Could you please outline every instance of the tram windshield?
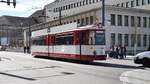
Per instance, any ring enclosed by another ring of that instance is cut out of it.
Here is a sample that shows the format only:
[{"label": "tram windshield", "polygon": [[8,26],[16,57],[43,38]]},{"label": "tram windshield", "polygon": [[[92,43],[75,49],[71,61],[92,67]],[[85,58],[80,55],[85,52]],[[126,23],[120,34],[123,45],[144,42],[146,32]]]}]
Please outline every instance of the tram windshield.
[{"label": "tram windshield", "polygon": [[98,45],[105,45],[105,34],[103,33],[95,33],[95,44]]},{"label": "tram windshield", "polygon": [[104,31],[91,31],[89,34],[89,44],[94,45],[105,45],[105,35]]}]

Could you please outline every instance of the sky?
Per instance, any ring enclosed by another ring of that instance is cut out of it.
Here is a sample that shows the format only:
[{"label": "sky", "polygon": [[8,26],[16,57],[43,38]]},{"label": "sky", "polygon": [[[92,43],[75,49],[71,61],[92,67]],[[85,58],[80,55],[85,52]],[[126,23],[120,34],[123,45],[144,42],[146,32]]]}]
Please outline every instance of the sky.
[{"label": "sky", "polygon": [[[55,0],[15,0],[17,1],[16,8],[14,8],[12,4],[9,6],[5,3],[0,3],[0,16],[7,15],[12,16],[27,17],[29,16],[37,10],[39,10],[43,8],[44,6],[45,5],[54,1]],[[8,0],[3,0],[5,1],[6,1]],[[12,1],[14,0],[9,0]],[[2,0],[0,0],[1,2]]]}]

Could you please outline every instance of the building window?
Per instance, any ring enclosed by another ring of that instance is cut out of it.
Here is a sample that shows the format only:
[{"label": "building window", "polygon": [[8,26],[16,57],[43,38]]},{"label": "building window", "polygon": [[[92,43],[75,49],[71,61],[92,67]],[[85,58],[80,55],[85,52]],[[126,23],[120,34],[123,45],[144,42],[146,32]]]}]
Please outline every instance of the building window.
[{"label": "building window", "polygon": [[70,10],[71,7],[70,4],[69,6],[68,4]]},{"label": "building window", "polygon": [[129,18],[126,14],[124,17],[124,26],[129,26]]},{"label": "building window", "polygon": [[145,17],[143,17],[143,27],[147,27],[147,18]]},{"label": "building window", "polygon": [[121,7],[124,7],[124,3],[121,3]]},{"label": "building window", "polygon": [[86,17],[86,25],[90,24],[89,23],[89,17]]},{"label": "building window", "polygon": [[145,5],[146,4],[146,0],[142,0],[142,5]]},{"label": "building window", "polygon": [[150,4],[150,0],[148,0],[148,4]]},{"label": "building window", "polygon": [[80,2],[80,6],[82,6],[82,2]]},{"label": "building window", "polygon": [[71,4],[71,8],[73,8],[73,4]]},{"label": "building window", "polygon": [[125,46],[129,46],[129,36],[130,35],[126,34],[124,36],[124,44]]},{"label": "building window", "polygon": [[81,20],[81,25],[85,25],[84,24],[85,21],[83,17]]},{"label": "building window", "polygon": [[131,7],[134,7],[134,1],[131,1]]},{"label": "building window", "polygon": [[147,45],[147,35],[144,35],[143,38],[143,46],[146,47]]},{"label": "building window", "polygon": [[122,45],[122,34],[118,34],[118,45]]},{"label": "building window", "polygon": [[134,16],[131,16],[131,26],[134,27],[135,25],[135,20]]},{"label": "building window", "polygon": [[111,33],[111,46],[115,45],[115,33]]},{"label": "building window", "polygon": [[129,6],[129,2],[126,2],[126,8],[130,7]]},{"label": "building window", "polygon": [[141,17],[137,17],[137,26],[140,27],[141,27]]},{"label": "building window", "polygon": [[67,4],[65,8],[66,8],[66,11],[68,9]]},{"label": "building window", "polygon": [[79,7],[79,3],[77,1],[76,5],[77,3],[77,7]]},{"label": "building window", "polygon": [[131,34],[131,47],[133,47],[135,43],[135,34]]},{"label": "building window", "polygon": [[115,26],[116,25],[116,21],[115,23],[116,19],[115,14],[111,14],[111,25]]},{"label": "building window", "polygon": [[83,0],[83,7],[85,4],[85,0]]},{"label": "building window", "polygon": [[137,0],[136,1],[136,6],[139,6],[141,4],[139,2],[141,1]]},{"label": "building window", "polygon": [[118,7],[121,5],[119,4],[115,5]]},{"label": "building window", "polygon": [[88,5],[88,0],[86,0],[86,5]]},{"label": "building window", "polygon": [[80,19],[77,19],[77,24],[80,24]]},{"label": "building window", "polygon": [[93,1],[89,0],[89,4],[93,3],[91,2]]},{"label": "building window", "polygon": [[95,0],[93,0],[93,3],[95,3]]},{"label": "building window", "polygon": [[94,17],[92,16],[90,16],[90,24],[93,24],[94,22]]},{"label": "building window", "polygon": [[61,10],[63,10],[63,7],[60,7]]},{"label": "building window", "polygon": [[137,36],[137,46],[140,47],[141,45],[141,35],[139,33]]},{"label": "building window", "polygon": [[74,8],[76,8],[76,3],[74,3]]},{"label": "building window", "polygon": [[65,6],[63,6],[63,10],[65,10]]},{"label": "building window", "polygon": [[118,22],[118,26],[122,26],[122,15],[118,15],[118,20],[117,18]]}]

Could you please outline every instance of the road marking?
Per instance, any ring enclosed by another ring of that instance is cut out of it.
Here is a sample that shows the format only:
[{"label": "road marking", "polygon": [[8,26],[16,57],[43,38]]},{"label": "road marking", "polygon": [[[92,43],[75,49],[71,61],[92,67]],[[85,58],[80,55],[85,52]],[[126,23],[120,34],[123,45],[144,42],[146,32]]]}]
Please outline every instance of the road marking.
[{"label": "road marking", "polygon": [[150,82],[150,72],[146,70],[138,69],[137,70],[127,71],[121,74],[120,79],[120,81],[124,82],[122,83],[125,84],[149,84]]},{"label": "road marking", "polygon": [[12,77],[23,79],[32,81],[36,80],[36,79],[24,77],[23,76],[19,76],[7,73],[1,72],[0,73],[0,74],[5,75]]}]

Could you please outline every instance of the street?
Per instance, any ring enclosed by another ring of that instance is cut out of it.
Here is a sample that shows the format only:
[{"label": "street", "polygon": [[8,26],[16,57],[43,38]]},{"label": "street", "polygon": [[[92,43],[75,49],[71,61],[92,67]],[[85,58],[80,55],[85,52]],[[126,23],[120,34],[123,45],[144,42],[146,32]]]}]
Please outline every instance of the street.
[{"label": "street", "polygon": [[141,65],[134,64],[132,60],[128,59],[129,60],[121,60],[109,58],[108,60],[104,61],[96,61],[92,63],[87,64],[83,63],[75,63],[63,61],[48,59],[37,58],[33,58],[30,54],[17,53],[13,52],[9,52],[1,51],[0,54],[1,59],[0,64],[1,68],[0,69],[0,83],[3,84],[122,84],[122,83],[119,78],[120,78],[120,76],[123,72],[141,69],[143,69],[144,68],[140,67]]}]

